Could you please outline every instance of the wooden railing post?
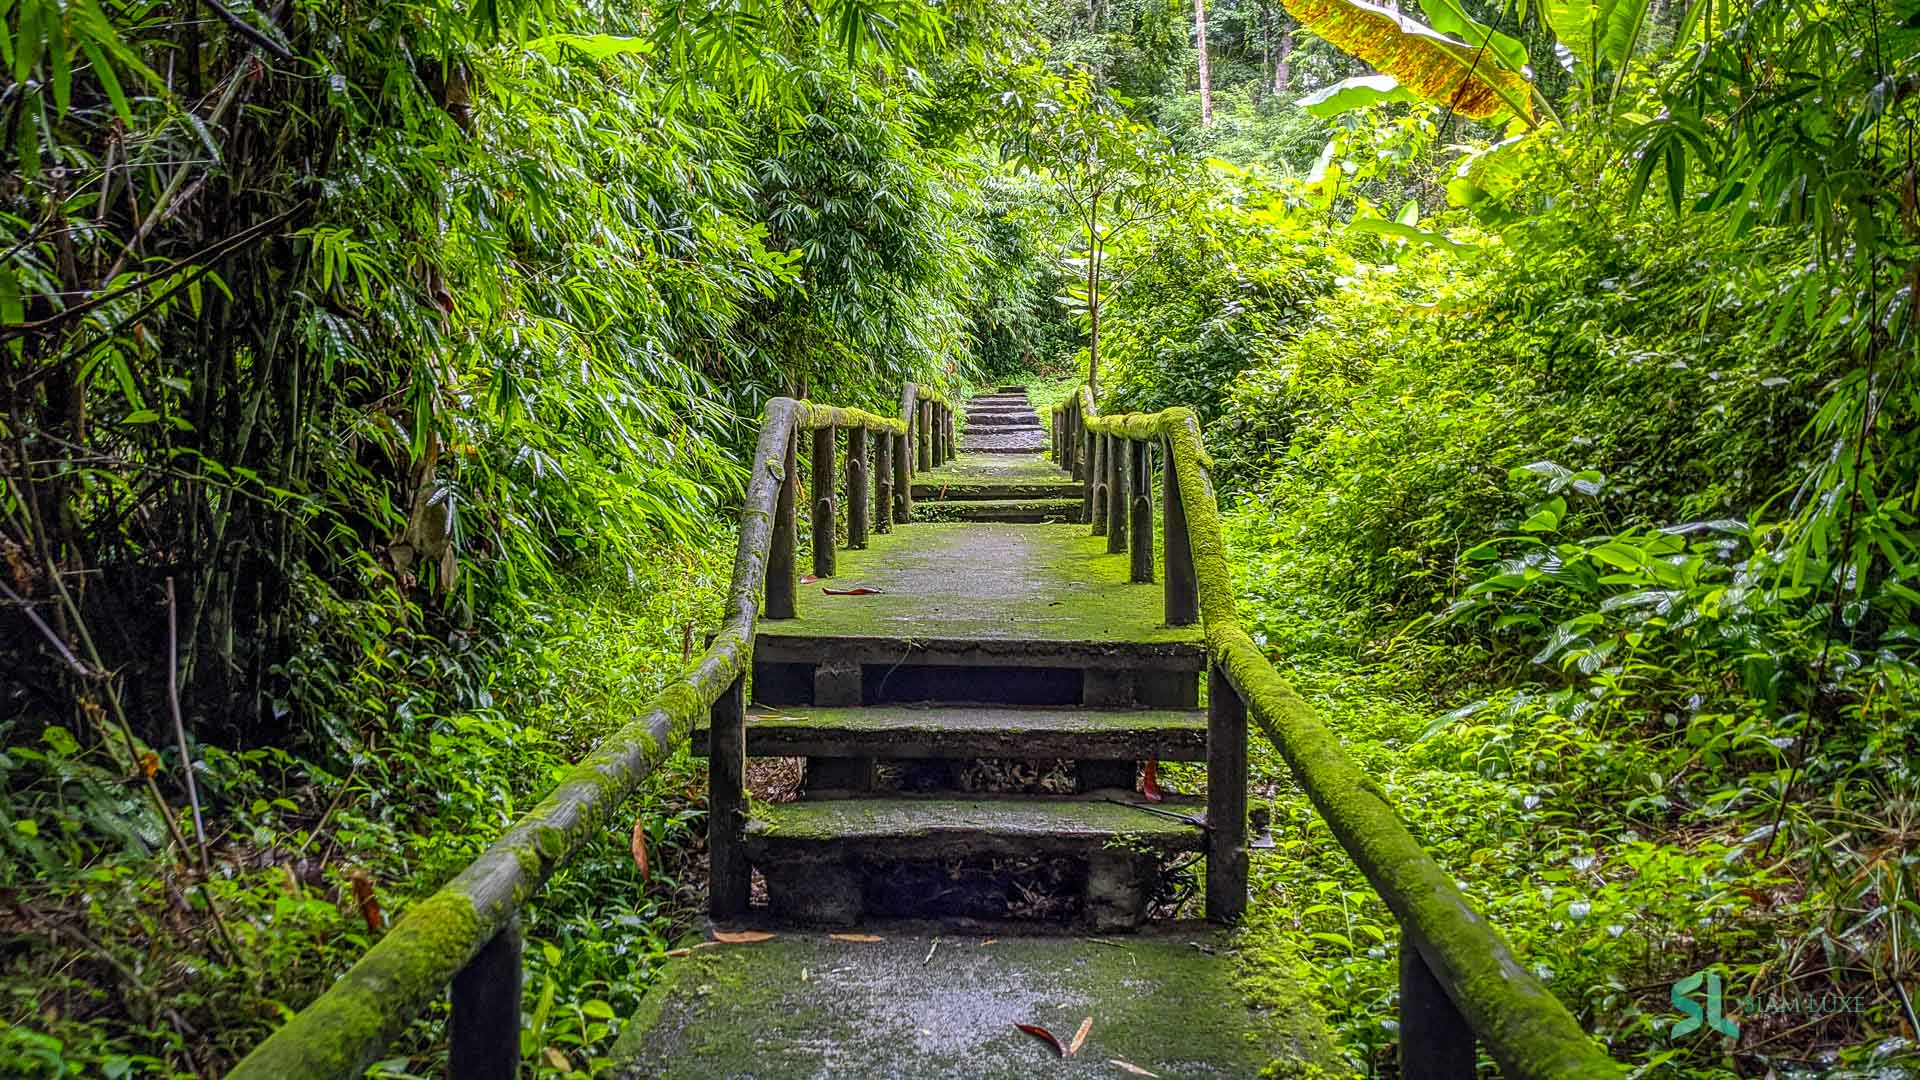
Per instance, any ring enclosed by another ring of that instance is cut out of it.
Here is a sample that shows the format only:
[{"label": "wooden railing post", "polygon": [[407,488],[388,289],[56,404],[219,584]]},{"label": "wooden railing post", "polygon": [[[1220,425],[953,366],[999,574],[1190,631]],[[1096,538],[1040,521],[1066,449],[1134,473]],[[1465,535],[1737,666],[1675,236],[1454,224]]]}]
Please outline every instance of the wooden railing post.
[{"label": "wooden railing post", "polygon": [[892,436],[894,458],[893,463],[896,507],[895,519],[903,524],[912,522],[912,455],[910,451],[910,432]]},{"label": "wooden railing post", "polygon": [[915,419],[913,426],[916,446],[917,469],[921,472],[926,472],[933,467],[932,453],[931,424],[933,404],[930,400],[922,400],[917,403]]},{"label": "wooden railing post", "polygon": [[944,430],[945,434],[946,454],[944,458],[948,461],[952,461],[957,454],[957,424],[956,413],[950,406],[943,410],[945,418]]},{"label": "wooden railing post", "polygon": [[894,480],[893,453],[893,435],[883,430],[874,432],[874,467],[875,491],[873,532],[882,534],[890,532],[894,516],[893,503]]},{"label": "wooden railing post", "polygon": [[709,709],[709,761],[710,781],[708,839],[710,862],[709,908],[711,917],[721,921],[744,915],[750,902],[751,872],[743,844],[746,819],[745,676],[736,678]]},{"label": "wooden railing post", "polygon": [[847,430],[847,451],[845,465],[845,480],[848,504],[848,548],[863,549],[868,545],[869,517],[869,482],[867,452],[867,432],[865,426],[853,426]]},{"label": "wooden railing post", "polygon": [[1111,490],[1106,485],[1108,474],[1106,467],[1106,456],[1112,452],[1112,439],[1102,434],[1093,434],[1092,439],[1092,499],[1091,531],[1094,536],[1106,536],[1106,502]]},{"label": "wooden railing post", "polygon": [[1109,492],[1108,498],[1107,549],[1109,553],[1126,552],[1128,545],[1128,482],[1130,477],[1128,463],[1130,440],[1116,435],[1109,437],[1107,461]]},{"label": "wooden railing post", "polygon": [[1163,541],[1165,568],[1164,617],[1168,626],[1187,626],[1199,620],[1196,571],[1190,543],[1182,493],[1170,440],[1163,443],[1163,492]]},{"label": "wooden railing post", "polygon": [[1245,704],[1221,667],[1215,664],[1208,668],[1207,811],[1208,837],[1206,899],[1207,918],[1223,922],[1239,919],[1247,903],[1248,860],[1247,751],[1247,713]]},{"label": "wooden railing post", "polygon": [[783,476],[776,505],[768,556],[764,609],[766,619],[790,619],[796,616],[797,590],[797,499],[799,487],[796,447],[801,433],[797,427],[788,436],[783,462]]},{"label": "wooden railing post", "polygon": [[1061,425],[1062,409],[1056,408],[1049,411],[1052,422],[1049,427],[1050,443],[1049,457],[1057,465],[1062,464],[1062,454]]},{"label": "wooden railing post", "polygon": [[485,1080],[489,1078],[517,1076],[520,1064],[520,1044],[523,940],[516,915],[453,977],[450,990],[451,1008],[447,1073],[451,1080]]},{"label": "wooden railing post", "polygon": [[1471,1080],[1476,1074],[1476,1046],[1473,1032],[1403,927],[1400,949],[1400,1061],[1403,1080]]},{"label": "wooden railing post", "polygon": [[834,498],[835,479],[834,460],[836,438],[834,428],[829,426],[815,429],[812,434],[812,513],[811,517],[814,577],[826,578],[834,575],[836,563],[835,513]]},{"label": "wooden railing post", "polygon": [[1129,440],[1130,499],[1131,567],[1131,581],[1137,583],[1151,583],[1154,579],[1153,511],[1152,498],[1151,444],[1145,441]]}]

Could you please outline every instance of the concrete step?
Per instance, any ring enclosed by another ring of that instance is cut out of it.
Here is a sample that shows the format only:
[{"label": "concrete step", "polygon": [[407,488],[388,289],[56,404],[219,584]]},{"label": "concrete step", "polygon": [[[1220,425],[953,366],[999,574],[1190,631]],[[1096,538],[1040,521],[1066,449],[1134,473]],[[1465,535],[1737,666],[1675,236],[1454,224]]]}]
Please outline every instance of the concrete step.
[{"label": "concrete step", "polygon": [[[775,711],[757,706],[747,720],[747,754],[767,757],[995,758],[1133,761],[1149,759],[1197,761],[1206,759],[1206,712],[1196,709],[1015,708],[945,704],[865,707],[809,707]],[[705,728],[695,731],[691,745],[696,756],[708,753]]]},{"label": "concrete step", "polygon": [[988,499],[976,498],[916,501],[913,510],[916,521],[961,521],[1030,524],[1054,522],[1065,523],[1079,523],[1083,501],[1078,497],[1067,498],[1017,499]]},{"label": "concrete step", "polygon": [[[1334,1050],[1308,985],[1295,969],[1297,951],[1194,924],[1158,923],[1120,943],[1063,932],[1057,936],[1003,933],[997,928],[883,924],[855,937],[790,931],[752,944],[715,944],[663,965],[619,1038],[605,1073],[614,1080],[712,1080],[719,1078],[874,1080],[957,1077],[973,1080],[1123,1080],[1143,1075],[1190,1080],[1243,1080],[1253,1076],[1334,1077],[1354,1071]],[[1085,1015],[1096,1018],[1084,1047],[1069,1060],[1014,1027],[1020,1023],[1043,1025],[1068,1040]]]},{"label": "concrete step", "polygon": [[1035,429],[987,432],[975,429],[970,429],[962,433],[959,440],[961,451],[973,453],[1009,453],[1034,454],[1046,451],[1049,447],[1049,436],[1043,429]]},{"label": "concrete step", "polygon": [[1028,427],[1035,429],[1041,426],[1041,418],[1031,413],[967,413],[966,418],[966,427]]},{"label": "concrete step", "polygon": [[770,907],[775,918],[812,925],[847,926],[871,916],[937,917],[940,898],[918,890],[889,889],[889,884],[942,877],[942,868],[963,860],[1061,857],[1085,866],[1081,920],[1099,930],[1129,929],[1146,920],[1148,899],[1165,857],[1203,849],[1206,833],[1197,820],[1204,810],[1196,802],[1167,800],[1156,807],[1196,818],[1192,823],[1142,809],[1138,795],[1116,790],[1088,796],[974,799],[901,797],[828,799],[757,805],[743,837],[748,858],[764,875]]},{"label": "concrete step", "polygon": [[995,481],[969,478],[950,483],[938,478],[938,474],[920,474],[936,476],[933,480],[916,481],[912,486],[912,496],[917,501],[1057,499],[1080,499],[1083,485],[1069,477],[1049,479]]}]

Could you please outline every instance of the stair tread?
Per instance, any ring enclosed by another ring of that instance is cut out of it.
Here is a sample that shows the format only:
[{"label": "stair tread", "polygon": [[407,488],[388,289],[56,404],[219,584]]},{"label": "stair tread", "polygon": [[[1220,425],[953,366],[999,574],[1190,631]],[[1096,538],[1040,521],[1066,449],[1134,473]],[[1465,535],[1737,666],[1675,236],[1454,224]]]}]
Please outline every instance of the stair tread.
[{"label": "stair tread", "polygon": [[[747,721],[747,750],[750,756],[858,756],[926,758],[1022,757],[1091,760],[1205,760],[1207,724],[1204,709],[1115,709],[978,705],[887,705],[864,707],[755,706]],[[694,754],[707,753],[707,735],[704,729],[695,732],[691,742]]]},{"label": "stair tread", "polygon": [[[1117,840],[1159,852],[1200,850],[1206,836],[1198,825],[1096,798],[846,798],[757,805],[745,831],[749,847],[859,845],[866,854],[893,848],[922,859],[1001,848],[1079,850]],[[1160,808],[1198,816],[1202,810],[1198,803],[1169,801]]]}]

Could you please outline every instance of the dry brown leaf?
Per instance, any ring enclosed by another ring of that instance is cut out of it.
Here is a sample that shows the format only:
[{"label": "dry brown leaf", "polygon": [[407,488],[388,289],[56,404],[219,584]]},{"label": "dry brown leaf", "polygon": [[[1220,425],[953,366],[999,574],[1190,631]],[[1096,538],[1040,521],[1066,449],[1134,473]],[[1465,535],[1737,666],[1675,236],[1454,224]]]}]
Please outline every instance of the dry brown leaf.
[{"label": "dry brown leaf", "polygon": [[1049,1030],[1042,1026],[1022,1023],[1014,1023],[1016,1028],[1047,1043],[1062,1057],[1066,1057],[1066,1051],[1060,1042]]},{"label": "dry brown leaf", "polygon": [[881,594],[881,589],[865,586],[858,586],[848,589],[835,589],[823,586],[823,594],[835,596],[863,596]]},{"label": "dry brown leaf", "polygon": [[139,756],[139,766],[141,774],[147,778],[152,778],[157,774],[160,762],[157,754],[149,750],[142,752]]},{"label": "dry brown leaf", "polygon": [[994,945],[999,940],[996,938],[989,938],[984,940],[979,944],[982,946]]},{"label": "dry brown leaf", "polygon": [[544,1047],[544,1053],[549,1063],[555,1068],[565,1073],[572,1072],[572,1065],[570,1060],[563,1052],[552,1046]]},{"label": "dry brown leaf", "polygon": [[733,932],[721,931],[715,931],[712,938],[716,942],[726,944],[748,944],[766,941],[775,938],[776,934],[771,932],[750,930]]},{"label": "dry brown leaf", "polygon": [[1110,1059],[1109,1063],[1126,1072],[1134,1075],[1150,1077],[1157,1077],[1157,1074],[1141,1067],[1120,1059]]},{"label": "dry brown leaf", "polygon": [[845,942],[873,943],[884,942],[884,938],[878,935],[855,933],[834,933],[828,935],[830,939]]},{"label": "dry brown leaf", "polygon": [[633,859],[644,883],[650,883],[650,871],[645,840],[645,820],[644,815],[635,820],[631,838],[631,851]]},{"label": "dry brown leaf", "polygon": [[379,903],[374,891],[372,881],[365,870],[356,868],[349,872],[349,879],[356,904],[361,912],[369,930],[376,933],[380,931],[383,925],[383,918]]},{"label": "dry brown leaf", "polygon": [[1066,1056],[1071,1057],[1079,1051],[1087,1039],[1094,1022],[1093,1017],[1087,1016],[1081,1023],[1066,1051]]}]

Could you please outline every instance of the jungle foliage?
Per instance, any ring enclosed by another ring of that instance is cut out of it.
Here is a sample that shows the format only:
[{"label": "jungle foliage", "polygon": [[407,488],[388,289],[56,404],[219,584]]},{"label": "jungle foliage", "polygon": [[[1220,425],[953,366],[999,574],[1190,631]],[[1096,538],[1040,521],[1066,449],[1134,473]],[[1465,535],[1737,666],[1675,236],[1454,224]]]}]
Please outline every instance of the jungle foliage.
[{"label": "jungle foliage", "polygon": [[[444,880],[692,653],[713,617],[743,439],[766,396],[794,391],[886,411],[900,382],[1033,381],[1037,401],[1097,374],[1103,410],[1194,406],[1206,423],[1247,620],[1475,901],[1619,1058],[1647,1075],[1896,1074],[1916,1059],[1920,831],[1913,722],[1919,245],[1914,153],[1920,14],[1913,1],[1679,0],[1221,0],[1208,6],[1214,118],[1201,123],[1187,3],[920,4],[911,0],[566,6],[525,3],[242,6],[0,0],[7,179],[0,185],[1,771],[5,781],[0,1072],[45,1075],[214,1075],[349,964],[397,911]],[[648,877],[623,833],[567,869],[530,909],[524,1051],[538,1076],[590,1071],[699,901],[703,783],[683,757],[634,806]],[[1256,859],[1255,934],[1293,934],[1355,1074],[1393,1075],[1393,923],[1271,754],[1256,761],[1279,848]],[[1674,1034],[1673,982],[1709,968],[1750,999],[1739,1038]],[[380,1073],[437,1069],[442,1016],[420,1017]],[[1763,1007],[1826,994],[1860,1008],[1807,1014]]]}]

